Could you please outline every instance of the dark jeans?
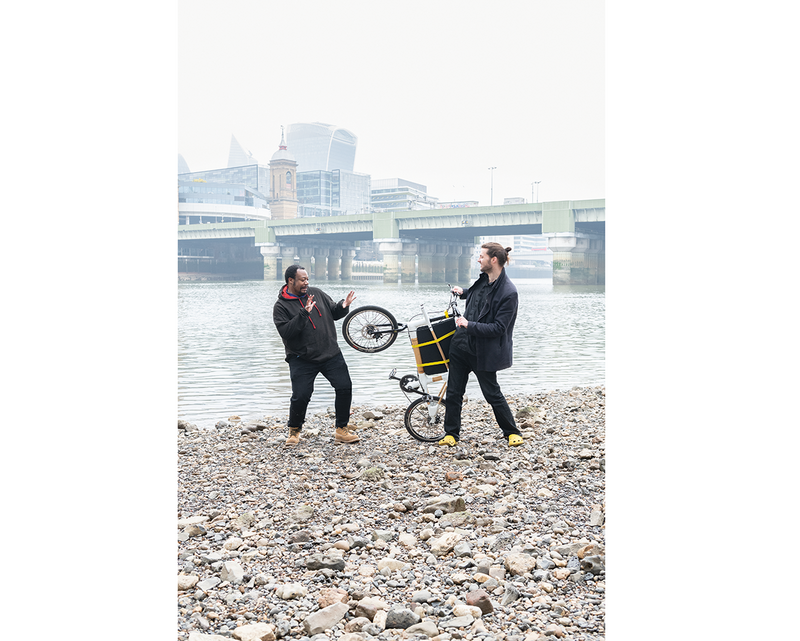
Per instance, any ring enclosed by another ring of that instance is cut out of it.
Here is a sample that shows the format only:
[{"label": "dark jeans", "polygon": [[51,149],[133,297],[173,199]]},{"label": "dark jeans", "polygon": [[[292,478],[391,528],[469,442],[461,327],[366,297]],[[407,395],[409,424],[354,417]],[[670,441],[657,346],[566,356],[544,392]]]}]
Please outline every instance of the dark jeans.
[{"label": "dark jeans", "polygon": [[322,363],[312,363],[299,358],[294,358],[289,361],[292,390],[292,394],[289,413],[288,426],[301,428],[305,420],[307,407],[312,395],[316,376],[321,373],[330,383],[335,391],[335,427],[344,427],[349,423],[350,409],[352,397],[352,385],[347,365],[342,354],[338,355]]},{"label": "dark jeans", "polygon": [[520,434],[511,411],[497,381],[497,372],[476,371],[477,361],[475,356],[451,347],[449,355],[450,359],[447,392],[446,390],[444,429],[446,433],[458,440],[461,426],[461,415],[463,398],[470,372],[474,372],[485,400],[492,406],[495,418],[505,438],[512,434]]}]

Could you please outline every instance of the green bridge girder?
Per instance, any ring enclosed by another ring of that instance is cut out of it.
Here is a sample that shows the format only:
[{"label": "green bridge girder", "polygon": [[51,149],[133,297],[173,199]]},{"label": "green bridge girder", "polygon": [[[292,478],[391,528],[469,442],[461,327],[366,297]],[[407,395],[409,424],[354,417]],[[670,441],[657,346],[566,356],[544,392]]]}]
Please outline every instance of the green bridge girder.
[{"label": "green bridge girder", "polygon": [[605,199],[591,199],[510,205],[393,212],[375,212],[370,214],[276,220],[178,225],[178,240],[197,240],[253,237],[256,245],[284,242],[351,242],[363,240],[414,239],[438,241],[472,241],[476,236],[582,232],[603,236],[605,232]]}]

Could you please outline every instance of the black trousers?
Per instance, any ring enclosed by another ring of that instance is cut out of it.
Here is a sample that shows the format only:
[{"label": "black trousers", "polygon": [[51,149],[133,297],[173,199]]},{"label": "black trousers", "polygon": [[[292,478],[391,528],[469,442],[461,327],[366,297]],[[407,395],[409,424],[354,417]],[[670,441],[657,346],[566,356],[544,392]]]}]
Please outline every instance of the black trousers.
[{"label": "black trousers", "polygon": [[322,374],[329,382],[335,391],[335,424],[337,428],[346,426],[349,422],[350,410],[352,395],[352,384],[347,365],[342,354],[338,355],[322,363],[312,363],[299,358],[294,358],[289,361],[292,390],[288,423],[288,427],[301,428],[305,420],[307,407],[310,401],[314,387],[314,380],[318,374]]},{"label": "black trousers", "polygon": [[512,434],[520,434],[511,411],[497,381],[497,372],[476,371],[477,357],[451,347],[448,380],[445,402],[445,412],[444,427],[445,433],[451,435],[458,441],[461,427],[461,416],[463,399],[470,372],[474,373],[478,381],[482,393],[486,401],[491,405],[496,420],[505,438]]}]

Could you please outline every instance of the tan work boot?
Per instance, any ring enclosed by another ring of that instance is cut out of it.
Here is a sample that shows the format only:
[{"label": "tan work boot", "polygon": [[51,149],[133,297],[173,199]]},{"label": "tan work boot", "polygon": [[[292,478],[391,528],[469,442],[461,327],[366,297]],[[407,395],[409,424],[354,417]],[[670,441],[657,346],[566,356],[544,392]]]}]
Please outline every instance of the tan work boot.
[{"label": "tan work boot", "polygon": [[350,430],[354,428],[354,426],[349,424],[347,426],[335,429],[335,442],[344,443],[355,443],[360,440],[358,436]]},{"label": "tan work boot", "polygon": [[286,446],[296,446],[299,442],[301,428],[289,428],[289,436],[285,443]]}]

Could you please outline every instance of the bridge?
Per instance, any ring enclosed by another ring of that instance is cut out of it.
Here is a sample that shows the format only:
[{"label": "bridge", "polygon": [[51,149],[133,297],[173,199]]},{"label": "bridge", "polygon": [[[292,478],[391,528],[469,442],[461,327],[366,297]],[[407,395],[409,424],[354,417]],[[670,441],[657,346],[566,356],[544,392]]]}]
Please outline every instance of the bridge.
[{"label": "bridge", "polygon": [[342,216],[186,224],[178,225],[179,246],[189,247],[203,241],[238,240],[259,248],[263,261],[264,279],[282,280],[282,267],[297,261],[308,266],[315,280],[351,280],[355,242],[372,240],[383,257],[385,282],[440,282],[467,283],[476,245],[480,236],[521,235],[544,235],[553,254],[553,284],[605,284],[605,199],[594,199],[523,204],[444,209],[375,212]]}]

